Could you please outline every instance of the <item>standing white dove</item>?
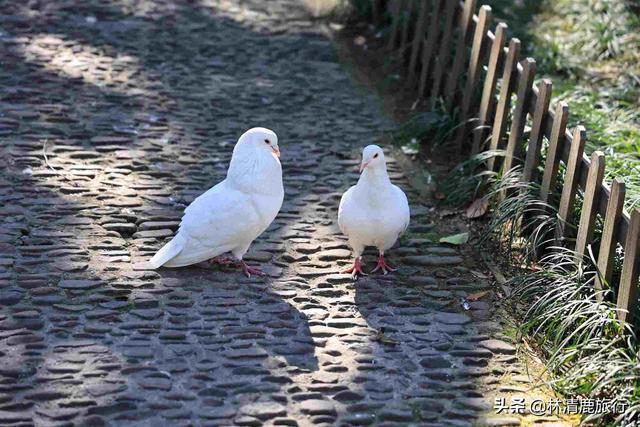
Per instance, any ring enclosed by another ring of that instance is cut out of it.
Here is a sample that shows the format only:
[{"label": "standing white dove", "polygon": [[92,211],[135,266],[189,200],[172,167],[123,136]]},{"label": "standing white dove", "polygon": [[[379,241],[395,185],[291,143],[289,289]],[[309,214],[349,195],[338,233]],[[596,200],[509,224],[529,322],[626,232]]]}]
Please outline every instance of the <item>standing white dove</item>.
[{"label": "standing white dove", "polygon": [[260,269],[248,266],[242,259],[251,244],[274,220],[283,203],[284,191],[277,135],[272,130],[257,127],[246,131],[239,139],[234,148],[226,179],[222,181],[198,197],[186,208],[177,235],[154,255],[149,263],[155,268],[164,267],[181,267],[216,258],[229,251],[239,262],[244,273],[249,277],[253,274],[264,275]]},{"label": "standing white dove", "polygon": [[376,268],[371,272],[381,270],[385,275],[390,271],[396,271],[385,262],[384,254],[407,229],[410,219],[410,210],[406,195],[400,188],[391,183],[387,170],[383,151],[378,145],[368,145],[363,151],[360,169],[361,174],[357,184],[348,189],[343,195],[339,206],[338,223],[341,230],[347,237],[354,252],[355,259],[352,267],[343,272],[352,273],[355,279],[359,275],[366,275],[362,270],[361,256],[366,246],[373,246],[378,249],[379,255]]}]

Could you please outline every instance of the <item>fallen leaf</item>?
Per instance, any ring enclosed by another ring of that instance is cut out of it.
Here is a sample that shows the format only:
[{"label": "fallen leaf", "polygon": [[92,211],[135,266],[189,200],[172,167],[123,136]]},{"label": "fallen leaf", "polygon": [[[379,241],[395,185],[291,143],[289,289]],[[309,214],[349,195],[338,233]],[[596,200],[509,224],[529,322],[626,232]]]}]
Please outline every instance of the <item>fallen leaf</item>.
[{"label": "fallen leaf", "polygon": [[443,237],[438,241],[441,243],[446,243],[454,245],[461,245],[467,243],[469,239],[469,233],[467,232],[463,232],[465,233],[461,233]]},{"label": "fallen leaf", "polygon": [[491,277],[481,272],[475,270],[471,270],[471,273],[476,277],[482,279],[488,279]]},{"label": "fallen leaf", "polygon": [[435,277],[440,278],[446,278],[451,276],[452,272],[449,270],[443,269],[439,269],[434,272]]},{"label": "fallen leaf", "polygon": [[354,43],[355,45],[360,46],[364,45],[366,42],[366,38],[362,36],[357,36],[356,38],[355,36]]},{"label": "fallen leaf", "polygon": [[439,214],[440,218],[443,218],[455,215],[459,213],[461,211],[454,209],[443,209],[445,210],[441,210]]},{"label": "fallen leaf", "polygon": [[383,344],[392,345],[396,345],[400,344],[400,342],[394,339],[389,337],[386,335],[381,331],[377,331],[375,338],[375,340]]},{"label": "fallen leaf", "polygon": [[542,364],[542,360],[538,357],[536,353],[526,338],[523,338],[523,344],[527,351],[530,356],[538,363]]},{"label": "fallen leaf", "polygon": [[474,200],[467,208],[465,213],[467,218],[478,218],[483,216],[487,213],[489,204],[489,200],[484,197],[479,199]]},{"label": "fallen leaf", "polygon": [[488,291],[480,291],[471,294],[466,297],[467,300],[473,302],[478,300],[488,294]]},{"label": "fallen leaf", "polygon": [[407,144],[402,146],[401,149],[405,155],[415,155],[419,153],[419,145],[416,139],[412,138],[410,142]]}]

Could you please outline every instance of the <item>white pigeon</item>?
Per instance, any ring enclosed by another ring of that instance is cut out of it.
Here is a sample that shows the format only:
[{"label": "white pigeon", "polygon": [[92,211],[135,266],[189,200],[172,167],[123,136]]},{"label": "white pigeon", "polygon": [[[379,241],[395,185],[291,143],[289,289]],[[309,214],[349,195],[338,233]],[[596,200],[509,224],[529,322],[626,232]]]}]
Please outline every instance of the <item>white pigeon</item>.
[{"label": "white pigeon", "polygon": [[214,261],[222,254],[229,252],[238,260],[244,272],[249,278],[251,274],[264,274],[260,269],[248,266],[242,259],[253,240],[263,233],[275,218],[283,204],[284,192],[277,134],[267,128],[252,128],[244,133],[235,145],[226,178],[193,201],[185,210],[177,235],[154,255],[150,262],[154,268],[187,266],[210,259]]},{"label": "white pigeon", "polygon": [[354,252],[355,260],[352,267],[343,272],[352,273],[355,278],[359,275],[366,275],[362,270],[361,256],[366,246],[373,246],[378,249],[379,255],[376,268],[371,272],[380,270],[386,275],[388,271],[396,271],[384,261],[384,252],[391,248],[408,227],[410,219],[410,210],[406,195],[400,188],[391,183],[387,170],[383,151],[378,145],[370,145],[364,148],[360,168],[361,175],[356,185],[348,189],[342,196],[338,213],[338,223],[341,230],[347,237]]}]

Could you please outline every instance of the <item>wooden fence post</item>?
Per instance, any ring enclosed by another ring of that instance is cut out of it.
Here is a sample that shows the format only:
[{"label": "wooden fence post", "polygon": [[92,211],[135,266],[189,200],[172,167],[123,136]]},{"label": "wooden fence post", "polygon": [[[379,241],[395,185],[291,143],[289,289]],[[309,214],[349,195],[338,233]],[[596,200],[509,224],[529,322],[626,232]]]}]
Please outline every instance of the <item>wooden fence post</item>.
[{"label": "wooden fence post", "polygon": [[413,11],[418,0],[406,0],[404,9],[402,13],[403,18],[402,27],[401,41],[400,48],[400,57],[401,65],[404,66],[407,58],[407,50],[408,46],[410,29],[411,29]]},{"label": "wooden fence post", "polygon": [[418,93],[419,97],[423,97],[425,93],[427,81],[428,79],[435,50],[435,45],[438,38],[439,30],[439,12],[443,4],[443,0],[435,0],[434,8],[430,20],[428,33],[422,53],[422,66],[420,76]]},{"label": "wooden fence post", "polygon": [[532,125],[522,177],[523,182],[537,182],[536,171],[540,161],[541,144],[547,119],[552,90],[552,82],[548,79],[543,79],[539,85],[538,96],[532,120]]},{"label": "wooden fence post", "polygon": [[592,241],[597,211],[597,206],[602,185],[605,167],[605,158],[603,152],[597,151],[592,154],[585,189],[584,196],[576,241],[575,250],[579,261],[586,253],[587,245]]},{"label": "wooden fence post", "polygon": [[374,25],[375,25],[379,24],[381,20],[380,5],[380,0],[371,0],[372,16],[372,21]]},{"label": "wooden fence post", "polygon": [[[507,57],[505,63],[503,74],[499,100],[497,105],[492,132],[490,150],[494,151],[499,149],[505,130],[510,103],[511,94],[514,86],[517,75],[517,64],[519,56],[520,46],[520,41],[514,37],[510,42]],[[497,163],[495,157],[491,157],[488,161],[487,166],[490,171],[496,170]]]},{"label": "wooden fence post", "polygon": [[455,16],[457,1],[449,0],[445,2],[446,4],[446,18],[439,50],[438,54],[435,58],[435,67],[432,87],[430,93],[430,105],[432,110],[436,108],[436,103],[439,97],[442,84],[442,80],[444,72],[448,65],[451,56],[450,47],[452,35],[454,18]]},{"label": "wooden fence post", "polygon": [[[615,236],[617,227],[622,214],[626,190],[624,182],[616,178],[613,180],[605,217],[599,252],[597,265],[599,274],[596,278],[595,287],[596,291],[604,289],[604,283],[610,284],[613,270],[613,263],[616,246]],[[602,294],[598,292],[596,294],[598,301],[602,300]]]},{"label": "wooden fence post", "polygon": [[559,245],[566,236],[567,231],[566,227],[573,205],[578,184],[579,171],[582,161],[586,137],[586,129],[582,126],[577,126],[574,132],[569,154],[566,165],[566,171],[563,189],[558,211],[558,222],[556,232],[555,244]]},{"label": "wooden fence post", "polygon": [[554,189],[556,179],[565,136],[569,110],[568,104],[562,100],[557,105],[553,121],[546,158],[540,193],[540,200],[544,202],[548,202],[550,194]]},{"label": "wooden fence post", "polygon": [[474,137],[471,155],[480,152],[488,131],[486,128],[486,124],[492,114],[495,102],[495,97],[494,93],[496,88],[498,76],[498,69],[503,59],[504,54],[504,50],[503,46],[506,35],[507,24],[499,23],[496,28],[488,65],[487,73],[484,84],[480,107],[480,111],[477,125],[474,129]]},{"label": "wooden fence post", "polygon": [[460,125],[457,132],[456,139],[456,153],[461,154],[463,142],[468,135],[469,124],[468,121],[471,104],[476,93],[476,87],[480,76],[481,68],[481,63],[484,41],[491,19],[492,14],[490,6],[482,6],[474,35],[472,48],[465,87],[463,93],[463,98],[460,113]]},{"label": "wooden fence post", "polygon": [[387,48],[391,52],[396,46],[398,40],[401,20],[403,15],[403,11],[405,0],[390,0],[389,6],[389,10],[391,15],[392,22],[391,29],[391,36],[388,43]]},{"label": "wooden fence post", "polygon": [[638,275],[640,260],[639,248],[640,242],[640,210],[636,209],[632,212],[626,240],[625,251],[622,272],[618,294],[617,305],[619,318],[622,323],[627,322],[636,315],[637,299]]},{"label": "wooden fence post", "polygon": [[521,160],[522,142],[523,131],[526,124],[527,110],[532,90],[532,86],[536,70],[536,64],[534,58],[526,58],[523,62],[523,70],[519,82],[516,103],[512,118],[511,126],[505,155],[503,171],[506,173],[510,170],[516,161]]},{"label": "wooden fence post", "polygon": [[[408,85],[412,86],[415,82],[417,64],[418,54],[420,53],[422,46],[422,42],[424,39],[424,34],[428,12],[428,0],[421,0],[419,3],[420,10],[418,19],[416,23],[415,32],[412,44],[409,65],[407,80]],[[437,11],[432,12],[436,15]]]},{"label": "wooden fence post", "polygon": [[448,76],[446,86],[445,92],[447,104],[446,105],[447,110],[450,111],[455,100],[461,74],[465,61],[467,51],[466,46],[469,38],[470,28],[473,21],[474,12],[476,5],[476,0],[465,0],[462,14],[460,15],[459,26],[459,31],[458,38],[456,42],[455,55],[451,72]]}]

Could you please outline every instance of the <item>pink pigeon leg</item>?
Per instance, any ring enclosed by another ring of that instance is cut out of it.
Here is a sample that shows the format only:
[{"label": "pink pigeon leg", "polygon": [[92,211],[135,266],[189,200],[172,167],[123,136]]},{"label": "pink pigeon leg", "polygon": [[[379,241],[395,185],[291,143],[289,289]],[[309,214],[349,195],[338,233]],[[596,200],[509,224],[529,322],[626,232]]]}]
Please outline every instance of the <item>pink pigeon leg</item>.
[{"label": "pink pigeon leg", "polygon": [[267,275],[263,271],[256,267],[251,267],[244,262],[245,261],[240,261],[240,264],[243,270],[243,272],[247,277],[251,277],[251,275],[263,276]]},{"label": "pink pigeon leg", "polygon": [[362,270],[362,266],[361,257],[356,257],[354,261],[354,263],[352,267],[347,269],[343,271],[343,273],[348,274],[352,274],[353,277],[357,279],[358,275],[362,276],[366,276],[367,274]]},{"label": "pink pigeon leg", "polygon": [[380,252],[377,263],[376,267],[372,270],[372,273],[378,271],[378,270],[382,270],[383,274],[386,275],[390,271],[392,272],[397,270],[397,268],[393,268],[387,264],[384,258],[384,253]]}]

